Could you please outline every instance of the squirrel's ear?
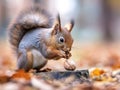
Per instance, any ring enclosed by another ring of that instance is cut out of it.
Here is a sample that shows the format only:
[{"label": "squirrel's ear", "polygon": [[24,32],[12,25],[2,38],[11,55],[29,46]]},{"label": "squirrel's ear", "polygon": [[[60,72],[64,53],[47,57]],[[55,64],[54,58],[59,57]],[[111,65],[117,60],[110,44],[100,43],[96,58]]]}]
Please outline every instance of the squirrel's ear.
[{"label": "squirrel's ear", "polygon": [[54,26],[52,31],[52,35],[57,35],[55,34],[59,33],[59,25],[57,24],[55,25]]},{"label": "squirrel's ear", "polygon": [[56,34],[61,31],[61,23],[59,14],[58,14],[53,26],[53,32],[51,33]]},{"label": "squirrel's ear", "polygon": [[56,28],[56,24],[58,27],[57,30],[59,27],[59,30],[61,30],[61,26],[60,15],[58,14],[53,26],[53,28]]},{"label": "squirrel's ear", "polygon": [[70,32],[71,32],[74,25],[74,20],[72,20],[67,24],[66,23],[65,28]]}]

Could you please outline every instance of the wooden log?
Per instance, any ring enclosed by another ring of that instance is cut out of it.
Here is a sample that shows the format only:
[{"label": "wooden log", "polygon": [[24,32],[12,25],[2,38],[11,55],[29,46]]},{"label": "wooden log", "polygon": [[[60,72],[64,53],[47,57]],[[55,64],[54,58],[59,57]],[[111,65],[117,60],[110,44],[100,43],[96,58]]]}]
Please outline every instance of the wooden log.
[{"label": "wooden log", "polygon": [[75,71],[54,71],[46,72],[42,72],[36,73],[36,75],[44,79],[55,80],[61,80],[62,78],[62,80],[70,77],[74,77],[74,81],[77,80],[81,82],[83,82],[87,81],[88,83],[89,79],[89,71],[87,70],[79,70]]}]

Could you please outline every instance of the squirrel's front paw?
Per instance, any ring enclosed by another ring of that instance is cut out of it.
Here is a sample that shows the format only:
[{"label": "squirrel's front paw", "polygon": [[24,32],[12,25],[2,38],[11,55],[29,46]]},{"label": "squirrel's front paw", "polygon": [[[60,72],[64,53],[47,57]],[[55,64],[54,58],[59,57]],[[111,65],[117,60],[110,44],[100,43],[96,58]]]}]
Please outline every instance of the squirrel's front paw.
[{"label": "squirrel's front paw", "polygon": [[70,52],[65,52],[66,54],[66,59],[68,59],[72,56]]},{"label": "squirrel's front paw", "polygon": [[72,70],[72,71],[76,69],[76,67],[74,61],[68,60],[67,59],[64,63],[64,68],[67,70]]},{"label": "squirrel's front paw", "polygon": [[64,51],[60,50],[60,53],[57,54],[62,58],[66,58],[66,53]]}]

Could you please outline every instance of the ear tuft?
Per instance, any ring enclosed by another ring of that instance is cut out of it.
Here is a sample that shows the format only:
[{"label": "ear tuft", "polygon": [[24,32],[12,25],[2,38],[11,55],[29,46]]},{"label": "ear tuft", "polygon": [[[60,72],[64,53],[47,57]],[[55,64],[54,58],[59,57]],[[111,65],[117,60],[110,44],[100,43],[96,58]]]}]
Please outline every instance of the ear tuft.
[{"label": "ear tuft", "polygon": [[54,34],[54,35],[61,31],[61,26],[60,15],[58,14],[54,23],[53,28],[52,34]]},{"label": "ear tuft", "polygon": [[66,23],[65,28],[70,32],[71,32],[74,25],[74,20],[72,20],[67,24]]},{"label": "ear tuft", "polygon": [[59,12],[57,16],[57,21],[60,27],[61,27],[61,24]]}]

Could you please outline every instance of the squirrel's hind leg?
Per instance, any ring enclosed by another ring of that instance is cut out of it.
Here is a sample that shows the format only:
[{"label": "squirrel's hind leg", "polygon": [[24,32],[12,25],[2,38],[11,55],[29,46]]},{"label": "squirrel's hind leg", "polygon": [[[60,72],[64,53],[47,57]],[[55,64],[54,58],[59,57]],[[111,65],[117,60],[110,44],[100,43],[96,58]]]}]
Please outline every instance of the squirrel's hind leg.
[{"label": "squirrel's hind leg", "polygon": [[18,69],[24,69],[25,71],[29,71],[30,69],[34,69],[39,70],[46,65],[46,64],[48,60],[46,58],[42,57],[44,56],[40,53],[41,52],[35,49],[32,49],[28,50],[27,51],[25,50],[21,51],[23,52],[19,54],[18,61]]},{"label": "squirrel's hind leg", "polygon": [[24,51],[19,54],[17,65],[18,63],[18,69],[24,69],[25,71],[29,71],[33,66],[33,55],[31,51],[29,50],[25,51],[27,50]]}]

